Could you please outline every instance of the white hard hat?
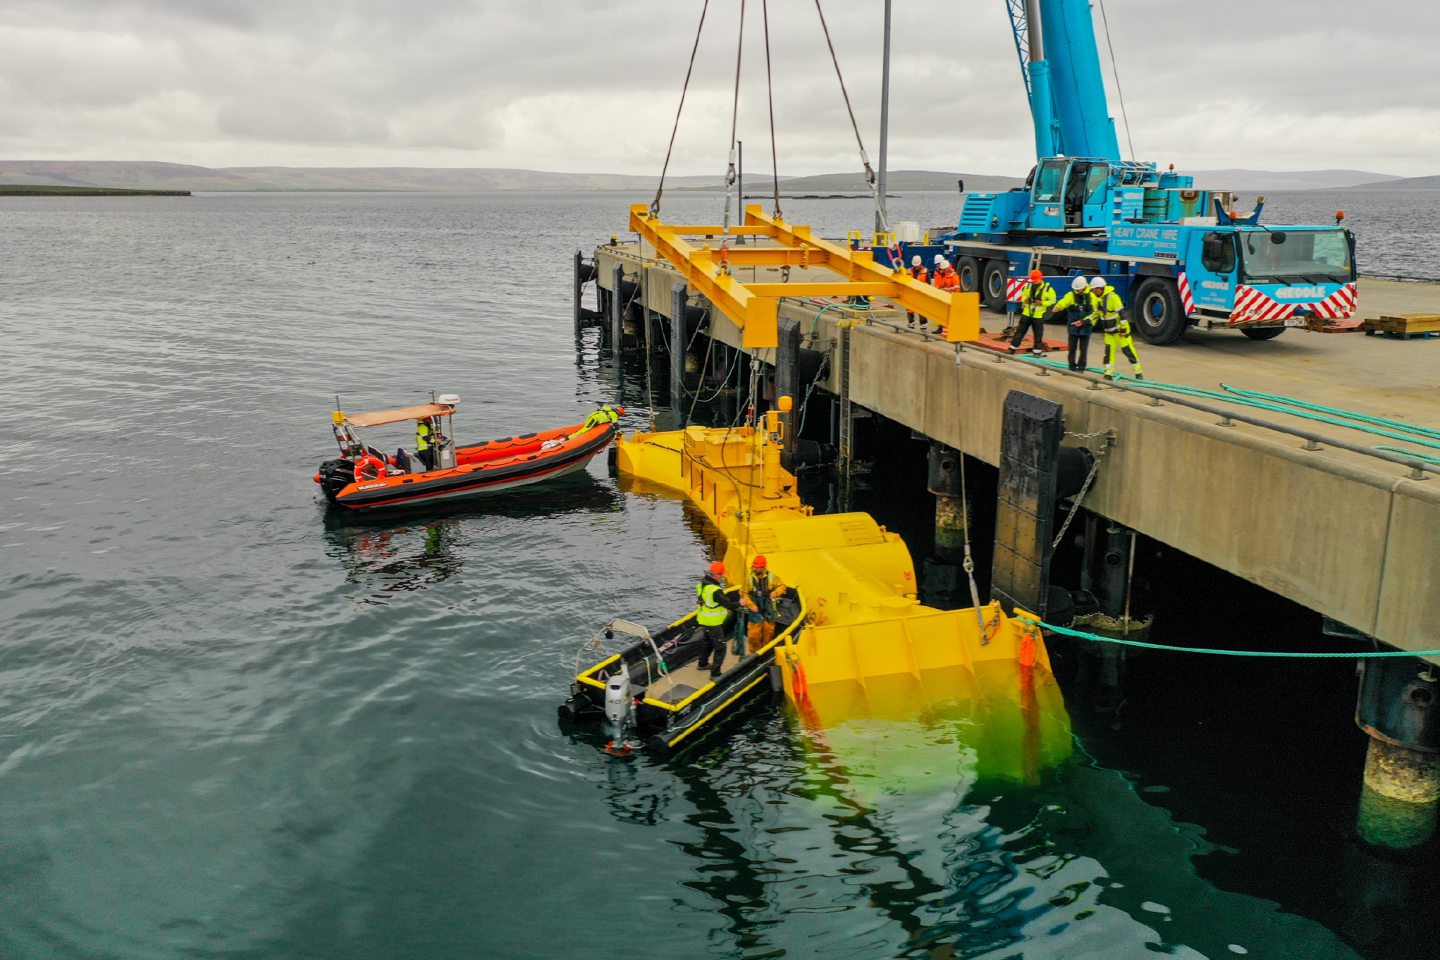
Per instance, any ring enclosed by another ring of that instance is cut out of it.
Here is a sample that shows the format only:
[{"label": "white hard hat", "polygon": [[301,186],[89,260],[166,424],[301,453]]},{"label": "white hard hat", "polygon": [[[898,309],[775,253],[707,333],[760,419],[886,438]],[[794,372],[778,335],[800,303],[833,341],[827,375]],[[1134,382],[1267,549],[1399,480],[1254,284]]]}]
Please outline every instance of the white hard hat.
[{"label": "white hard hat", "polygon": [[922,263],[922,258],[918,255],[913,255],[911,261],[911,266],[920,266]]},{"label": "white hard hat", "polygon": [[1090,281],[1090,287],[1093,289],[1104,289],[1108,284],[1106,280],[1103,277],[1097,276]]},{"label": "white hard hat", "polygon": [[1071,287],[1073,291],[1080,292],[1086,289],[1089,285],[1086,277],[1082,276],[1076,276],[1072,281]]},{"label": "white hard hat", "polygon": [[942,254],[936,254],[933,259],[933,263],[936,265],[939,265],[946,261]]},{"label": "white hard hat", "polygon": [[950,262],[946,259],[942,257],[939,261],[939,265],[942,267],[950,267]]}]

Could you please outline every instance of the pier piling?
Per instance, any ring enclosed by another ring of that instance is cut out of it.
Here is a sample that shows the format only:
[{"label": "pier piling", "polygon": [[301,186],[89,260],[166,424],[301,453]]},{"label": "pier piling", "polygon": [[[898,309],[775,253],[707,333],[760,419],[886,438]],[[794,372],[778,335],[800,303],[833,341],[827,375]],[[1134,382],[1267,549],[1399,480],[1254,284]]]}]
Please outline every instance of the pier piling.
[{"label": "pier piling", "polygon": [[1419,846],[1435,834],[1440,796],[1440,710],[1435,705],[1440,686],[1440,673],[1434,665],[1418,659],[1398,658],[1362,662],[1355,721],[1371,738],[1368,746],[1357,822],[1358,832],[1365,841],[1380,846],[1403,848]]}]

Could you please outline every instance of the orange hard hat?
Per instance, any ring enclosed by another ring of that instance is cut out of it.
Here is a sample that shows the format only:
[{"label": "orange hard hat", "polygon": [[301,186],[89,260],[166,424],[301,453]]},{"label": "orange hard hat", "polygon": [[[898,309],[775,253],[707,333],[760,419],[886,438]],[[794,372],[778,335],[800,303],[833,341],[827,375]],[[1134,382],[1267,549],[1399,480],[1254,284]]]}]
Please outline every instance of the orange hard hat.
[{"label": "orange hard hat", "polygon": [[716,575],[723,575],[725,572],[725,566],[723,562],[719,561],[713,561],[709,567],[709,573]]},{"label": "orange hard hat", "polygon": [[752,562],[752,566],[756,568],[764,568],[768,565],[765,556],[761,555],[756,555]]},{"label": "orange hard hat", "polygon": [[1029,281],[1037,283],[1043,281],[1043,275],[1039,269],[1029,271]]}]

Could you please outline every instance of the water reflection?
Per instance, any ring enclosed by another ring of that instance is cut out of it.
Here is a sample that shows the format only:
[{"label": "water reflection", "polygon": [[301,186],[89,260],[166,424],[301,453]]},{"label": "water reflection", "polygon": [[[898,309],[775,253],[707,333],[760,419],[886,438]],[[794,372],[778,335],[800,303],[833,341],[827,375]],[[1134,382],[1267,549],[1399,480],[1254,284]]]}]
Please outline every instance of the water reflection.
[{"label": "water reflection", "polygon": [[326,554],[342,562],[347,581],[375,591],[368,596],[356,598],[365,603],[385,603],[392,594],[422,590],[449,580],[462,570],[465,558],[482,547],[477,543],[487,522],[499,519],[524,520],[582,513],[610,513],[622,509],[622,500],[614,489],[586,474],[577,474],[554,481],[540,489],[515,491],[497,499],[472,501],[468,503],[419,505],[409,512],[372,516],[327,509],[324,518]]}]

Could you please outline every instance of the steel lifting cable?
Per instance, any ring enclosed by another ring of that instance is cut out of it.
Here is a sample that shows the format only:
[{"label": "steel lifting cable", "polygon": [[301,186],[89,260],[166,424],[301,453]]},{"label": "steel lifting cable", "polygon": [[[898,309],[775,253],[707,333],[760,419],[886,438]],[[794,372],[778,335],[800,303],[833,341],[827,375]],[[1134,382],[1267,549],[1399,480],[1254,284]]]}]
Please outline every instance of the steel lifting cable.
[{"label": "steel lifting cable", "polygon": [[878,220],[883,231],[889,233],[889,227],[884,208],[879,197],[876,176],[866,152],[843,77],[828,29],[820,0],[815,0],[815,4],[824,35],[856,139],[867,182],[875,204]]},{"label": "steel lifting cable", "polygon": [[699,22],[692,50],[672,131],[656,194],[650,208],[651,217],[658,217],[665,179],[688,89],[708,7],[709,0],[705,0]]},{"label": "steel lifting cable", "polygon": [[732,101],[732,122],[730,134],[728,164],[725,179],[724,234],[728,234],[730,228],[732,187],[737,183],[737,152],[736,143],[738,116],[738,107],[743,48],[743,37],[746,0],[741,0],[734,86]]},{"label": "steel lifting cable", "polygon": [[1118,67],[1113,48],[1113,44],[1108,26],[1108,19],[1104,6],[1104,0],[1099,0],[1106,39],[1112,62],[1112,70],[1115,80],[1117,96],[1120,104],[1132,161],[1136,156],[1128,122],[1128,116],[1118,74]]},{"label": "steel lifting cable", "polygon": [[[762,0],[762,18],[764,26],[764,37],[766,65],[767,96],[769,107],[770,138],[772,151],[773,213],[774,219],[779,220],[783,219],[781,208],[778,179],[778,164],[773,101],[773,83],[771,67],[771,51],[768,27],[768,0]],[[742,196],[741,201],[742,217],[744,204]]]}]

